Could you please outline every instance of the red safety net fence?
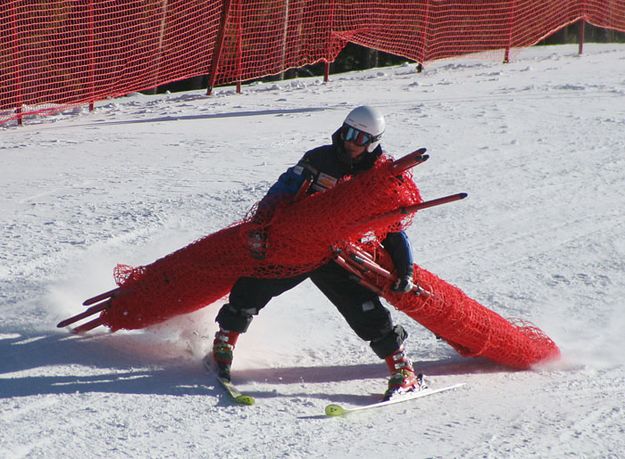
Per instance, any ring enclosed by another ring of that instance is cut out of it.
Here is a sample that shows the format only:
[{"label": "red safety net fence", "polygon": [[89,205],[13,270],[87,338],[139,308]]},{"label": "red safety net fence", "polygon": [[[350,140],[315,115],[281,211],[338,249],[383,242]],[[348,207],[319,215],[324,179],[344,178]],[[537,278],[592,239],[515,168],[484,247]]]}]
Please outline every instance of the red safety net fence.
[{"label": "red safety net fence", "polygon": [[[281,202],[270,219],[258,219],[258,213],[253,211],[244,221],[201,239],[146,266],[134,267],[119,265],[114,274],[118,288],[86,301],[87,310],[58,324],[60,328],[95,314],[100,316],[74,329],[80,333],[104,324],[114,331],[120,329],[140,329],[204,307],[226,295],[240,276],[283,278],[306,273],[333,259],[361,279],[362,284],[383,296],[397,308],[447,341],[464,356],[482,356],[511,367],[525,369],[539,362],[558,357],[559,351],[555,343],[537,328],[528,324],[514,324],[470,298],[458,288],[415,265],[413,279],[429,293],[413,292],[401,295],[391,291],[391,284],[396,277],[389,256],[378,243],[390,232],[405,228],[413,220],[406,209],[426,208],[436,201],[445,202],[466,196],[462,193],[424,203],[410,173],[398,173],[397,163],[385,157],[370,171],[341,180],[334,188],[302,198]],[[249,244],[251,234],[260,230],[266,235],[264,256],[259,258]],[[369,260],[377,264],[386,275],[363,264],[362,260]],[[362,205],[361,196],[367,196],[367,205]],[[420,150],[410,156],[418,159]]]},{"label": "red safety net fence", "polygon": [[348,41],[422,62],[481,51],[530,46],[566,25],[581,20],[602,27],[625,31],[625,0],[480,0],[422,0],[418,1],[396,0],[362,1],[358,0],[3,0],[0,12],[0,123],[22,119],[25,115],[43,114],[155,87],[170,82],[197,76],[208,76],[211,86],[254,79],[322,61],[333,62]]}]

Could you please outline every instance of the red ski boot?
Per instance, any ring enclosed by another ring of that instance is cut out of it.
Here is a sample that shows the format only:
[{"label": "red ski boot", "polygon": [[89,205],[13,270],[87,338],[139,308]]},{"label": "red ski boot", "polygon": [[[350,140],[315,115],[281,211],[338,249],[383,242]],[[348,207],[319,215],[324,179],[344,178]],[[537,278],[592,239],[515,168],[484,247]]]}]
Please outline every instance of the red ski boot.
[{"label": "red ski boot", "polygon": [[427,387],[424,382],[422,374],[415,374],[411,361],[405,356],[403,346],[394,353],[388,356],[385,360],[390,371],[391,375],[388,384],[388,388],[384,395],[384,400],[390,400],[393,396],[421,390]]},{"label": "red ski boot", "polygon": [[[237,340],[240,334],[236,332],[220,329],[216,334],[213,343],[212,354],[212,358],[217,367],[219,377],[223,378],[229,381],[231,380],[230,371],[233,359],[233,351]],[[210,357],[208,354],[205,359],[205,364],[207,364]]]}]

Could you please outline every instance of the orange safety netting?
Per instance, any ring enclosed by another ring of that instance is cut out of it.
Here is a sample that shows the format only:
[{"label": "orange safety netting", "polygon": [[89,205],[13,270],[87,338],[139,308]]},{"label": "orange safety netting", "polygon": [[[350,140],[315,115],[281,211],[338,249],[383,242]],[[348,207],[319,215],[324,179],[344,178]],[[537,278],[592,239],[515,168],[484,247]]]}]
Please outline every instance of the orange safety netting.
[{"label": "orange safety netting", "polygon": [[375,1],[342,0],[3,0],[0,15],[0,123],[34,114],[42,114],[154,87],[170,82],[198,76],[208,76],[211,86],[254,79],[322,61],[332,62],[348,41],[422,62],[481,51],[530,46],[564,26],[581,19],[600,27],[625,31],[625,0],[557,0],[546,2],[542,0],[466,0],[434,1],[379,0]]},{"label": "orange safety netting", "polygon": [[[228,292],[239,276],[282,278],[308,272],[333,258],[338,253],[348,253],[354,247],[358,247],[381,266],[392,272],[390,256],[376,244],[390,231],[396,231],[410,224],[411,218],[391,211],[421,203],[420,193],[408,172],[398,177],[392,170],[392,161],[382,160],[371,170],[355,177],[346,179],[330,190],[291,202],[283,202],[269,221],[258,223],[253,212],[245,221],[208,236],[149,265],[136,268],[121,265],[116,268],[115,275],[119,288],[106,303],[107,307],[101,313],[96,325],[106,325],[113,330],[142,328],[181,314],[196,310],[216,301]],[[514,324],[470,298],[459,289],[415,265],[413,278],[429,295],[399,294],[390,291],[392,280],[365,269],[364,278],[394,306],[450,343],[457,351],[466,356],[481,356],[514,368],[528,368],[532,365],[559,356],[559,349],[541,330],[529,324]],[[249,233],[261,229],[267,233],[265,259],[254,258],[248,244]],[[366,206],[362,202],[362,196],[367,196]]]},{"label": "orange safety netting", "polygon": [[[396,230],[411,219],[404,216],[380,219],[372,226],[368,221],[374,216],[405,206],[420,203],[421,199],[416,186],[406,173],[403,179],[395,177],[390,171],[392,161],[379,161],[375,168],[350,180],[345,180],[332,189],[292,203],[285,203],[278,208],[270,221],[260,224],[254,222],[252,215],[244,221],[199,240],[149,265],[136,268],[118,266],[115,273],[116,281],[121,288],[112,299],[112,306],[102,313],[103,324],[114,330],[142,328],[180,314],[193,311],[212,303],[228,293],[236,279],[241,276],[269,277],[274,278],[290,277],[310,271],[333,258],[333,248],[360,239],[365,233],[382,238],[390,230]],[[266,257],[260,261],[253,257],[248,247],[249,232],[262,229],[268,234]],[[363,196],[367,196],[367,206],[360,205]]]},{"label": "orange safety netting", "polygon": [[[391,281],[369,272],[369,280],[381,290],[384,297],[395,307],[423,325],[439,337],[444,339],[464,357],[484,357],[496,362],[513,368],[526,369],[537,363],[559,358],[560,352],[556,344],[538,328],[529,323],[520,320],[510,321],[472,299],[456,286],[450,284],[419,266],[414,265],[413,280],[428,293],[419,295],[410,294],[400,295],[391,291]],[[393,266],[387,253],[382,250],[373,250],[363,247],[365,253],[371,253],[377,258],[376,262],[387,269]]]}]

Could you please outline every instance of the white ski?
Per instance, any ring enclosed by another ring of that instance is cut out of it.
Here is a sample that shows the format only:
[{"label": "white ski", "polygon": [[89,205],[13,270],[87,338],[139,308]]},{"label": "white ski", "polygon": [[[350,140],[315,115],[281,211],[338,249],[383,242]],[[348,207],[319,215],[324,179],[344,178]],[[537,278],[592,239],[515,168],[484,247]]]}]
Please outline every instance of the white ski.
[{"label": "white ski", "polygon": [[325,407],[325,414],[328,416],[340,416],[351,413],[370,409],[382,407],[408,401],[446,391],[458,388],[465,385],[467,383],[459,383],[453,385],[435,389],[428,388],[415,392],[408,393],[391,399],[390,400],[354,407],[346,407],[336,404],[330,404]]},{"label": "white ski", "polygon": [[[243,405],[254,405],[255,401],[254,397],[246,394],[241,393],[237,388],[228,378],[218,375],[217,374],[217,379],[222,386],[226,391],[229,396],[235,403]],[[204,368],[212,374],[215,370],[212,364],[212,360],[209,358],[205,358],[203,361]]]},{"label": "white ski", "polygon": [[255,403],[255,399],[252,396],[241,393],[232,382],[224,378],[218,376],[217,379],[225,389],[233,401],[238,404],[247,405],[252,405]]}]

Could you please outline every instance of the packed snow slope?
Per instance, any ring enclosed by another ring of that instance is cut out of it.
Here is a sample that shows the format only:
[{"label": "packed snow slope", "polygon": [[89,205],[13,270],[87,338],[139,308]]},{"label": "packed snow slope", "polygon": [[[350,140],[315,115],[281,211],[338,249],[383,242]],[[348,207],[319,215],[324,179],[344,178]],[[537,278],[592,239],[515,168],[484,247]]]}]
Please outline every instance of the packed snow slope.
[{"label": "packed snow slope", "polygon": [[[29,119],[24,127],[0,127],[0,310],[0,457],[138,457],[268,458],[489,457],[550,457],[625,458],[625,312],[625,45],[587,45],[581,57],[574,46],[532,48],[519,53],[509,65],[485,56],[432,63],[420,74],[410,65],[333,76],[328,85],[315,78],[251,85],[240,96],[228,87],[207,98],[202,91],[156,96],[135,95],[99,104],[93,113],[77,110],[49,118]],[[223,301],[145,331],[107,333],[104,328],[82,337],[54,327],[59,320],[82,311],[81,300],[113,287],[112,270],[116,263],[145,264],[242,218],[284,169],[296,162],[306,150],[326,142],[352,107],[366,103],[377,107],[387,116],[386,149],[397,157],[424,145],[432,157],[414,173],[425,200],[464,190],[467,200],[419,212],[408,231],[417,262],[503,316],[534,322],[558,343],[563,353],[562,361],[530,371],[512,371],[481,359],[463,358],[421,326],[396,310],[393,317],[411,332],[406,348],[418,369],[429,376],[432,387],[467,382],[461,389],[380,410],[335,419],[322,416],[326,404],[358,405],[374,401],[385,388],[386,368],[344,322],[332,305],[308,281],[271,302],[238,342],[233,371],[235,383],[258,400],[254,407],[234,406],[200,363],[216,328],[213,319]]]}]

